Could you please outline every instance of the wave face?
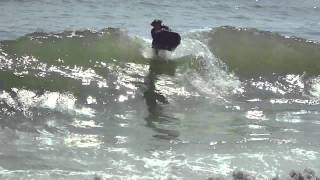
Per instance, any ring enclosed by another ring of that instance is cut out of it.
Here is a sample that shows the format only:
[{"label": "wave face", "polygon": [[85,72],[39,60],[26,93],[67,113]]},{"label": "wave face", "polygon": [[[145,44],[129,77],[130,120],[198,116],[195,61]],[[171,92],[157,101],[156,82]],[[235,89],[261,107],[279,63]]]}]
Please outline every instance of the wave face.
[{"label": "wave face", "polygon": [[285,37],[278,34],[264,31],[260,31],[256,29],[251,29],[241,28],[239,29],[231,27],[221,27],[213,30],[207,34],[209,47],[219,59],[226,63],[229,69],[239,75],[250,77],[268,75],[275,73],[280,75],[287,74],[301,74],[305,73],[309,75],[319,75],[320,69],[320,45],[303,39],[292,37]]},{"label": "wave face", "polygon": [[1,41],[0,46],[0,143],[0,177],[15,179],[28,176],[37,179],[80,179],[84,178],[91,179],[96,175],[112,179],[182,179],[192,177],[192,179],[206,179],[214,174],[219,174],[230,179],[233,171],[240,167],[257,175],[258,179],[265,179],[295,169],[311,168],[317,170],[319,166],[319,148],[318,144],[320,83],[317,59],[319,55],[317,44],[294,38],[286,38],[276,34],[250,29],[237,29],[230,27],[220,27],[212,30],[186,33],[182,35],[182,44],[172,53],[160,52],[160,57],[153,57],[150,40],[139,37],[133,37],[119,29],[109,28],[98,31],[82,31],[55,33],[34,33],[26,35],[15,40]]},{"label": "wave face", "polygon": [[107,72],[106,64],[111,63],[114,65],[124,62],[141,63],[146,63],[139,50],[140,44],[131,39],[124,33],[116,29],[107,29],[100,32],[92,32],[88,31],[76,32],[66,32],[58,34],[33,33],[12,41],[4,41],[1,45],[2,51],[1,62],[3,88],[7,90],[16,87],[22,87],[33,90],[71,92],[76,94],[85,91],[86,85],[95,84],[97,87],[106,85],[106,80],[101,76]]},{"label": "wave face", "polygon": [[[136,83],[142,82],[144,77],[149,70],[148,66],[153,56],[149,48],[150,44],[143,39],[137,37],[133,38],[128,36],[125,32],[118,29],[109,28],[98,32],[87,31],[65,32],[57,34],[37,33],[29,34],[15,40],[1,42],[1,59],[2,89],[8,91],[12,91],[12,88],[22,88],[42,93],[47,91],[54,92],[70,93],[79,97],[86,96],[93,93],[96,96],[105,96],[105,92],[100,95],[100,91],[93,88],[106,88],[112,91],[117,91],[116,83],[124,73],[123,81],[125,78],[132,79],[137,77],[137,81],[127,86],[136,86]],[[163,63],[157,63],[151,68],[155,73],[173,75],[178,71],[181,73],[193,74],[187,78],[194,79],[203,78],[207,79],[205,84],[198,84],[194,86],[207,86],[206,89],[215,88],[225,89],[229,91],[235,87],[237,82],[236,77],[224,70],[223,64],[218,61],[205,44],[200,41],[194,39],[186,38],[185,43],[173,54],[168,54],[162,52],[169,64]],[[224,81],[224,85],[218,85],[219,81]],[[212,91],[212,93],[218,93],[218,91]],[[132,83],[128,81],[123,83]]]}]

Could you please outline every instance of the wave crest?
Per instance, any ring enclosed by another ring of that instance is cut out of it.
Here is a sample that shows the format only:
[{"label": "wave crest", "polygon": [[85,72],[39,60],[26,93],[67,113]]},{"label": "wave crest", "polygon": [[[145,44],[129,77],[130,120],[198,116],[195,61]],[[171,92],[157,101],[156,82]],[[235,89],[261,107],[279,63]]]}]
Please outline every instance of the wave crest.
[{"label": "wave crest", "polygon": [[308,75],[318,75],[320,72],[320,45],[314,42],[311,42],[301,38],[281,36],[280,34],[264,31],[260,31],[256,29],[252,29],[242,28],[238,29],[233,27],[220,27],[207,32],[208,43],[209,47],[219,59],[226,63],[226,64],[230,70],[241,76],[249,77],[256,76],[266,76],[274,73],[279,74],[300,74],[305,73]]}]

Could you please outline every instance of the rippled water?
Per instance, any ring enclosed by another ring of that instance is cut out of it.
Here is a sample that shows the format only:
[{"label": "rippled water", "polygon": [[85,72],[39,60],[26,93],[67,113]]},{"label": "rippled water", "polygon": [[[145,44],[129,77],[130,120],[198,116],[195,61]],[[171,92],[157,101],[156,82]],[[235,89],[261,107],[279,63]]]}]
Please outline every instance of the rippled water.
[{"label": "rippled water", "polygon": [[[157,4],[147,1],[126,2],[112,1],[21,1],[0,1],[0,37],[0,112],[0,179],[92,179],[96,176],[113,179],[204,179],[218,174],[230,179],[234,170],[242,170],[252,173],[259,179],[266,179],[278,175],[283,179],[291,169],[301,170],[308,167],[320,174],[319,114],[320,98],[320,52],[318,28],[319,1],[197,1],[179,2],[162,1]],[[149,24],[153,17],[162,17],[165,22],[182,34],[182,43],[173,53],[161,52],[161,58],[154,58],[150,49]]]},{"label": "rippled water", "polygon": [[111,0],[107,1],[99,0],[90,1],[84,0],[61,0],[57,1],[43,0],[34,0],[30,1],[22,0],[6,0],[0,2],[0,22],[1,26],[0,33],[0,39],[16,38],[25,34],[37,31],[43,31],[48,32],[57,31],[87,29],[101,29],[107,27],[117,27],[128,30],[132,34],[137,35],[141,35],[149,37],[150,21],[154,18],[162,18],[166,24],[181,32],[186,32],[191,30],[208,28],[227,25],[245,27],[254,27],[264,30],[268,30],[310,39],[319,40],[319,32],[320,24],[318,20],[320,5],[319,0],[298,0],[292,1],[288,0],[276,1],[257,0],[257,1],[234,0],[226,1],[222,0],[212,1],[203,0],[197,1],[169,1],[167,0],[156,2],[146,0],[132,1],[117,1]]}]

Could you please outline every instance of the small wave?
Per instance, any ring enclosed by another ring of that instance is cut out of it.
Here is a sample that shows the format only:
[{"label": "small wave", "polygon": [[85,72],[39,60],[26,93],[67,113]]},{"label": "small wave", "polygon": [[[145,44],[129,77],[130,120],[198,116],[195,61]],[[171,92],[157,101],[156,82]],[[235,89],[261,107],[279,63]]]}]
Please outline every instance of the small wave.
[{"label": "small wave", "polygon": [[[162,63],[152,66],[152,70],[158,74],[176,75],[181,83],[182,89],[190,89],[184,94],[200,94],[225,101],[227,97],[238,94],[249,99],[280,98],[298,98],[312,96],[311,98],[318,98],[319,81],[314,77],[320,73],[320,52],[319,44],[298,38],[282,36],[276,33],[243,28],[239,29],[232,27],[219,27],[211,30],[202,30],[183,34],[181,44],[172,54],[167,54],[168,64]],[[0,42],[0,67],[1,71],[0,88],[10,93],[13,88],[29,90],[41,96],[44,92],[70,93],[76,97],[78,102],[87,104],[87,98],[91,97],[96,101],[92,105],[110,102],[114,100],[128,100],[129,95],[133,97],[136,91],[141,91],[139,87],[147,75],[152,58],[151,40],[139,37],[131,37],[123,30],[112,28],[107,28],[100,31],[67,31],[59,33],[51,33],[37,32],[26,35],[15,40],[5,41]]]},{"label": "small wave", "polygon": [[139,43],[135,39],[131,38],[123,31],[119,29],[109,28],[97,32],[88,30],[84,31],[66,31],[58,34],[37,32],[29,34],[12,41],[3,41],[1,44],[1,49],[10,55],[14,55],[16,57],[28,55],[31,55],[43,62],[51,64],[57,64],[62,58],[65,65],[89,65],[94,60],[107,61],[111,61],[115,59],[119,61],[123,60],[128,61],[140,60],[142,57],[139,50],[141,48]]},{"label": "small wave", "polygon": [[283,36],[276,33],[247,28],[221,27],[214,29],[207,34],[209,48],[213,51],[213,53],[227,65],[230,70],[241,76],[252,77],[271,75],[274,73],[279,74],[301,74],[305,73],[308,75],[319,75],[320,69],[320,45],[314,42],[311,42],[300,38]]}]

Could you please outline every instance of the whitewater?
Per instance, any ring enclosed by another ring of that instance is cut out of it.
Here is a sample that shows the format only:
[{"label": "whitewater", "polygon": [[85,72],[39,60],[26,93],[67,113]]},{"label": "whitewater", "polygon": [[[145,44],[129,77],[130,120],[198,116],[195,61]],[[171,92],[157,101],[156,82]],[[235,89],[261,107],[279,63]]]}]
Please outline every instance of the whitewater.
[{"label": "whitewater", "polygon": [[[291,170],[320,175],[320,170],[320,132],[320,37],[319,31],[320,0],[294,1],[206,1],[165,1],[157,2],[142,0],[138,1],[64,0],[54,2],[47,0],[7,0],[0,3],[0,179],[201,179],[216,178],[233,179],[238,172],[243,172],[247,178],[268,179],[275,177],[286,180]],[[173,52],[160,52],[161,58],[153,56],[151,47],[150,22],[155,18],[160,18],[174,30],[180,33],[182,38],[180,46]]]}]

